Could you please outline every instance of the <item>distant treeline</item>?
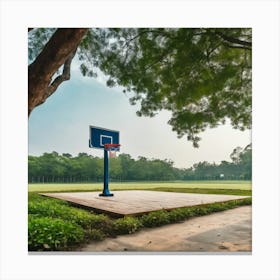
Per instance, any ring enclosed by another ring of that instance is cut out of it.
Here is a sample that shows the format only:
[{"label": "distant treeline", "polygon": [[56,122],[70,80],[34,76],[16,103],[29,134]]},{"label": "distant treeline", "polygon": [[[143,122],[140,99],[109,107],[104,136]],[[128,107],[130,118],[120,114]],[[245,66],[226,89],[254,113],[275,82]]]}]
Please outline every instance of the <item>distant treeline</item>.
[{"label": "distant treeline", "polygon": [[[194,164],[191,168],[185,169],[180,169],[173,166],[173,162],[169,160],[149,159],[142,157],[134,159],[128,154],[120,154],[118,157],[110,159],[110,171],[109,173],[111,181],[161,181],[184,180],[251,180],[251,145],[249,145],[243,149],[238,147],[230,154],[232,162],[223,161],[219,164],[211,163],[205,161]],[[86,153],[79,153],[77,157],[67,153],[61,155],[56,152],[46,153],[40,156],[34,156],[30,155],[28,158],[28,179],[30,183],[47,183],[52,182],[56,183],[91,182],[98,182],[103,180],[103,158],[95,157]]]}]

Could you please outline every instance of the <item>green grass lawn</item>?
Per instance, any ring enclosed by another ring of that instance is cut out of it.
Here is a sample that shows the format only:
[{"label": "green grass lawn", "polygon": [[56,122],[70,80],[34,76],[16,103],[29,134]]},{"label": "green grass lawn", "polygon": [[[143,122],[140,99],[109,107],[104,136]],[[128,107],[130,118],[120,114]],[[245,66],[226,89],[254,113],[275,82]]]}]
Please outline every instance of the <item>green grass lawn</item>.
[{"label": "green grass lawn", "polygon": [[[138,182],[116,183],[110,183],[110,190],[135,190],[144,189],[146,190],[151,189],[163,190],[178,189],[208,189],[241,190],[251,190],[251,181],[191,181],[183,182]],[[46,192],[69,191],[97,191],[103,189],[103,183],[78,183],[76,184],[29,184],[28,189],[31,192]]]}]

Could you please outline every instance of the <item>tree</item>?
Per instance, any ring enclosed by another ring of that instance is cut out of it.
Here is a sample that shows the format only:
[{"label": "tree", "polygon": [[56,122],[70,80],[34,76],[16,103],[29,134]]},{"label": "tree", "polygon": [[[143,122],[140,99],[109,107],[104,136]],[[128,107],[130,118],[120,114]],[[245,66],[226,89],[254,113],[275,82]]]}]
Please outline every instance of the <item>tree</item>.
[{"label": "tree", "polygon": [[29,154],[28,159],[28,177],[30,182],[33,182],[34,178],[40,177],[42,172],[42,167],[40,162],[40,158],[39,158],[35,156],[30,156]]},{"label": "tree", "polygon": [[[64,81],[70,79],[70,69],[72,60],[81,41],[88,29],[80,28],[75,29],[71,28],[66,29],[62,28],[57,30],[46,43],[41,51],[33,62],[28,66],[28,114],[29,116],[33,108],[43,103],[50,95],[54,93],[59,85]],[[62,74],[59,75],[52,79],[61,66],[63,66]],[[37,36],[41,39],[40,32],[32,35]],[[40,44],[35,44],[40,50]],[[37,53],[34,49],[33,53]],[[30,28],[28,32],[32,31]]]},{"label": "tree", "polygon": [[240,147],[236,147],[230,155],[231,160],[235,163],[239,163],[241,159],[240,160],[241,153],[242,155],[242,150],[244,150]]},{"label": "tree", "polygon": [[[194,164],[191,168],[185,169],[180,169],[173,166],[173,162],[169,160],[151,159],[144,157],[140,157],[136,160],[132,158],[129,154],[120,154],[119,157],[110,159],[110,179],[124,181],[131,180],[146,181],[159,180],[163,181],[176,180],[215,180],[220,179],[220,174],[224,174],[224,179],[243,179],[250,180],[252,172],[252,154],[251,145],[249,145],[240,152],[238,161],[232,162],[223,161],[219,164],[211,163],[205,161]],[[28,156],[28,176],[29,182],[70,182],[95,181],[102,180],[103,174],[103,158],[94,157],[85,153],[80,153],[77,157],[70,154],[64,154],[60,155],[56,152],[51,153],[45,153],[39,157],[33,156]]]},{"label": "tree", "polygon": [[245,147],[240,155],[240,161],[241,171],[242,169],[244,179],[251,179],[252,175],[252,146],[250,143],[249,145]]},{"label": "tree", "polygon": [[[55,82],[58,78],[59,83],[69,77],[71,60],[76,52],[81,63],[80,67],[83,75],[96,76],[97,67],[108,76],[107,86],[113,86],[118,84],[131,94],[130,99],[132,104],[141,102],[141,109],[136,113],[140,116],[153,116],[160,110],[165,109],[173,112],[169,123],[181,138],[185,133],[197,148],[200,139],[198,134],[209,127],[215,127],[229,119],[233,127],[243,130],[251,127],[251,58],[252,38],[251,29],[247,28],[127,28],[120,29],[93,29],[55,30],[35,31],[30,41],[30,59],[36,59],[29,67],[29,112],[53,93],[59,84]],[[50,60],[48,54],[54,55],[57,51],[60,63],[47,62],[47,66],[41,75],[39,67],[31,66],[40,64],[37,60],[41,55],[46,60]],[[61,36],[57,36],[58,32],[75,34],[73,41],[70,34],[64,42]],[[54,74],[64,62],[64,68],[62,74],[54,78]],[[46,45],[40,43],[43,37],[47,41]],[[63,55],[61,51],[62,45],[67,51]],[[36,58],[39,48],[43,49]],[[39,74],[40,79],[31,73]],[[49,79],[41,78],[42,75]]]},{"label": "tree", "polygon": [[72,155],[69,153],[63,153],[62,156],[68,158],[72,158]]}]

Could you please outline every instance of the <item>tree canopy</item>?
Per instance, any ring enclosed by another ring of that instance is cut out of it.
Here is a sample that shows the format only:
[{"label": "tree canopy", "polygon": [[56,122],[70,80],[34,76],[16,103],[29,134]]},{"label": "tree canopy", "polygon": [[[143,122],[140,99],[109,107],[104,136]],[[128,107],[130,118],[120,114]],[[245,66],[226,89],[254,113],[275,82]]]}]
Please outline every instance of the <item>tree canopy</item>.
[{"label": "tree canopy", "polygon": [[[56,89],[60,83],[70,78],[70,70],[71,62],[75,54],[79,57],[81,73],[86,76],[96,77],[98,68],[108,76],[107,86],[121,85],[125,92],[129,92],[131,104],[141,103],[141,109],[136,113],[140,116],[153,116],[162,109],[172,111],[172,116],[169,123],[179,136],[187,135],[188,139],[197,147],[199,140],[199,133],[210,127],[214,127],[229,120],[234,128],[243,130],[251,127],[251,98],[252,94],[251,83],[252,63],[251,65],[252,30],[248,28],[113,28],[105,29],[36,29],[29,32],[29,59],[31,63],[29,67],[29,100],[34,100],[30,103],[29,114],[33,108],[46,100]],[[38,60],[42,56],[46,59],[53,60],[51,54],[57,59],[58,63],[49,62],[51,69],[39,74],[48,77],[38,82],[35,78],[42,66]],[[44,98],[38,98],[39,89],[44,89],[41,94]],[[54,70],[58,71],[62,66],[61,73],[57,74]],[[34,88],[34,83],[40,85]]]}]

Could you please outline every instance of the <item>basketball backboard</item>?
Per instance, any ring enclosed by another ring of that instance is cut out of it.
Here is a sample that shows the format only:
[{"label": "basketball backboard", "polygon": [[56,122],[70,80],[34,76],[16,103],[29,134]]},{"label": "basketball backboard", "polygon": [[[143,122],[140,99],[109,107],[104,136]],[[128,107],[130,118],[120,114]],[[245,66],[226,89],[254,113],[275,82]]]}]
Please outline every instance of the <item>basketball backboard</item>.
[{"label": "basketball backboard", "polygon": [[92,148],[104,149],[104,145],[107,144],[119,144],[119,131],[110,130],[110,129],[103,128],[92,126],[90,126],[89,129],[89,138],[90,136],[89,143],[89,147]]}]

